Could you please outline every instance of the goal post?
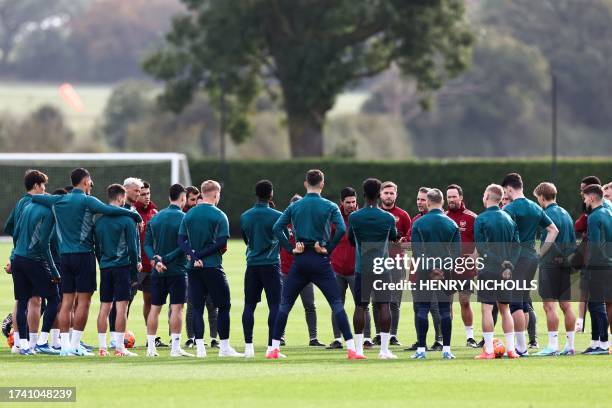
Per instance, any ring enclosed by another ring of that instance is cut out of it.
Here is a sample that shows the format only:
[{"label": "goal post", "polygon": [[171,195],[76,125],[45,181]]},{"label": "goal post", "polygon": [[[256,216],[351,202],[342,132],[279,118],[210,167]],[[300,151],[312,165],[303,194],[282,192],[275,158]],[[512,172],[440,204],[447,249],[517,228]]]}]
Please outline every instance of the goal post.
[{"label": "goal post", "polygon": [[70,173],[74,168],[81,167],[87,168],[90,172],[94,181],[94,188],[91,194],[106,202],[105,192],[107,186],[113,183],[122,183],[126,177],[138,177],[150,183],[153,201],[160,207],[165,207],[167,203],[168,188],[171,184],[178,183],[188,186],[192,183],[187,157],[183,154],[177,153],[0,153],[0,227],[2,227],[14,205],[24,193],[23,177],[27,169],[38,169],[49,176],[49,182],[46,189],[50,192],[70,184]]}]

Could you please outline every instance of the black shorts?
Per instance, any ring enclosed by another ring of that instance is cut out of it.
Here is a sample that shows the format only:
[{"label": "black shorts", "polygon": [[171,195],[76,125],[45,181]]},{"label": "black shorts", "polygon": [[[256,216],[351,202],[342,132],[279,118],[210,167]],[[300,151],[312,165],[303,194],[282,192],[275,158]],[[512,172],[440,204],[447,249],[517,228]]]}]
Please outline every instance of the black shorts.
[{"label": "black shorts", "polygon": [[261,302],[261,293],[265,290],[267,300],[268,304],[277,305],[280,303],[281,291],[282,286],[281,281],[279,265],[260,265],[256,266],[247,266],[244,281],[244,287],[245,303],[250,304],[255,304]]},{"label": "black shorts", "polygon": [[137,290],[139,290],[146,293],[150,293],[152,289],[152,276],[151,278],[152,273],[148,272],[138,272],[137,277]]},{"label": "black shorts", "polygon": [[367,306],[370,302],[375,303],[391,303],[397,300],[399,295],[395,294],[396,290],[391,290],[387,285],[393,282],[393,278],[389,272],[379,274],[368,273],[366,274],[360,273],[355,273],[355,282],[354,289],[355,295],[354,299],[357,306]]},{"label": "black shorts", "polygon": [[562,265],[556,266],[549,265],[545,266],[541,266],[540,268],[538,280],[538,292],[543,301],[549,301],[554,300],[559,301],[567,301],[571,300],[571,281],[570,279],[571,267]]},{"label": "black shorts", "polygon": [[478,276],[478,282],[477,301],[481,303],[494,305],[495,303],[508,304],[512,301],[513,295],[512,291],[506,289],[501,286],[504,280],[499,277],[501,275],[501,271],[489,271],[487,272],[481,272]]},{"label": "black shorts", "polygon": [[92,251],[91,253],[70,253],[61,255],[61,289],[62,293],[91,293],[95,292],[97,287],[96,272],[96,260],[95,255]]},{"label": "black shorts", "polygon": [[15,300],[24,301],[28,301],[31,297],[36,296],[47,298],[54,296],[57,292],[57,285],[51,282],[52,276],[49,265],[44,261],[35,260],[15,255],[11,265]]},{"label": "black shorts", "polygon": [[132,286],[129,266],[125,266],[121,267],[107,268],[100,270],[100,302],[106,303],[122,301],[130,301],[132,297]]},{"label": "black shorts", "polygon": [[161,306],[165,304],[168,296],[170,297],[170,304],[183,304],[186,302],[187,290],[187,277],[183,275],[176,275],[166,276],[154,275],[149,274],[151,285],[150,289],[151,297],[151,304],[157,306]]}]

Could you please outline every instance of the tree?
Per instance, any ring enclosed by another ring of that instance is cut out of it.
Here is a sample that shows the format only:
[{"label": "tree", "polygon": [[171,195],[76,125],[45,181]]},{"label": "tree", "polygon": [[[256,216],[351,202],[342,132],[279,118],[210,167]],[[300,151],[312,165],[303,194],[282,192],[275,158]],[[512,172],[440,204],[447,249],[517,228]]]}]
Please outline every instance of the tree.
[{"label": "tree", "polygon": [[208,91],[217,111],[223,99],[227,104],[227,127],[234,141],[244,140],[250,130],[248,118],[257,95],[271,84],[278,83],[287,120],[292,157],[323,155],[323,127],[327,112],[333,107],[337,95],[348,86],[385,70],[392,64],[399,66],[403,74],[413,78],[423,92],[438,88],[448,78],[456,75],[467,66],[473,39],[464,16],[463,2],[459,0],[220,0],[182,0],[188,8],[188,13],[175,17],[164,48],[147,58],[143,66],[146,72],[165,83],[165,90],[160,99],[161,105],[170,110],[179,111],[189,104],[195,92],[202,87]]},{"label": "tree", "polygon": [[515,0],[511,1],[487,0],[484,4],[482,21],[487,25],[503,31],[529,45],[539,48],[548,61],[552,72],[556,75],[558,82],[558,94],[561,113],[568,121],[583,126],[598,129],[608,129],[612,106],[609,91],[612,87],[612,68],[609,62],[612,58],[612,44],[609,40],[612,36],[612,0],[537,0]]},{"label": "tree", "polygon": [[0,74],[7,74],[11,60],[13,56],[14,49],[32,33],[53,25],[64,24],[68,16],[80,7],[83,0],[74,1],[66,0],[46,0],[42,2],[39,0],[0,0]]}]

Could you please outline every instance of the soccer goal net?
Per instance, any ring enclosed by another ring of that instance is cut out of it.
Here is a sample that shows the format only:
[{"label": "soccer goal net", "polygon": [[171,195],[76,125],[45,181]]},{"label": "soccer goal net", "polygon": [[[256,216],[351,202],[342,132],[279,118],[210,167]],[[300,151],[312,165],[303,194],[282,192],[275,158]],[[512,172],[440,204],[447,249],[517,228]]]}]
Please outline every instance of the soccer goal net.
[{"label": "soccer goal net", "polygon": [[169,186],[174,183],[180,183],[184,185],[191,185],[191,179],[186,155],[175,153],[113,153],[91,154],[70,153],[44,154],[18,153],[5,153],[0,155],[0,226],[3,225],[15,203],[25,192],[23,178],[27,169],[37,169],[48,175],[49,181],[47,188],[49,192],[70,185],[70,173],[74,168],[81,167],[88,169],[92,176],[94,183],[92,194],[105,202],[106,187],[113,183],[122,183],[125,178],[136,177],[146,181],[151,185],[152,200],[162,207],[166,205]]}]

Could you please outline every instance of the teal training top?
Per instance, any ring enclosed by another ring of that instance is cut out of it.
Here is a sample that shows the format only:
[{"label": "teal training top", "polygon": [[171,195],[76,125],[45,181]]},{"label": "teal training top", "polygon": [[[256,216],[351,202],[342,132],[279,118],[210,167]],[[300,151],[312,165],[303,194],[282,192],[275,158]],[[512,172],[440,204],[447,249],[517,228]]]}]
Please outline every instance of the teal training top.
[{"label": "teal training top", "polygon": [[612,267],[612,210],[606,206],[602,205],[592,210],[587,218],[588,242],[588,252],[587,265],[589,269],[605,269],[609,271]]},{"label": "teal training top", "polygon": [[[180,226],[179,235],[187,236],[190,246],[195,253],[202,252],[207,246],[214,245],[217,239],[222,237],[229,238],[229,223],[226,214],[214,205],[203,203],[191,208],[185,216]],[[211,255],[207,256],[202,260],[205,267],[222,267],[222,253],[219,251]]]},{"label": "teal training top", "polygon": [[137,271],[136,267],[139,259],[137,240],[138,240],[137,227],[132,219],[126,216],[109,216],[107,215],[99,217],[94,223],[95,251],[99,263],[100,269],[123,267],[129,266],[132,277],[134,280]]},{"label": "teal training top", "polygon": [[10,260],[12,260],[14,253],[14,249],[16,242],[14,235],[14,231],[23,210],[26,207],[32,202],[32,195],[26,192],[23,197],[18,201],[13,209],[10,214],[4,226],[4,232],[8,235],[13,236],[13,248],[11,251]]},{"label": "teal training top", "polygon": [[479,276],[488,275],[497,278],[501,278],[501,266],[504,261],[509,261],[515,266],[520,255],[520,245],[519,232],[515,222],[508,213],[503,211],[497,206],[492,206],[477,216],[474,225],[474,239],[478,255],[483,260],[484,268],[479,272]]},{"label": "teal training top", "polygon": [[82,190],[75,188],[68,195],[36,195],[32,197],[33,202],[40,203],[52,208],[56,219],[60,253],[88,253],[94,250],[93,227],[95,214],[112,215],[126,215],[139,224],[142,220],[139,214],[119,207],[104,204],[96,198],[85,194]]},{"label": "teal training top", "polygon": [[[460,257],[461,249],[461,242],[460,231],[456,223],[440,209],[432,209],[426,214],[416,220],[412,226],[411,237],[413,256],[416,257],[423,256],[427,258],[451,258],[454,260]],[[434,268],[426,267],[419,272],[427,272]],[[432,265],[431,261],[425,264]],[[443,265],[448,263],[442,262]]]},{"label": "teal training top", "polygon": [[244,212],[240,218],[240,227],[243,238],[247,246],[246,250],[247,266],[276,265],[280,264],[279,245],[279,241],[273,232],[273,226],[283,213],[272,208],[266,203],[256,203],[252,208]]},{"label": "teal training top", "polygon": [[[576,251],[576,237],[573,220],[567,211],[561,207],[556,203],[552,203],[544,209],[545,214],[550,218],[560,232],[555,240],[555,250],[551,251],[551,256],[547,251],[545,258],[559,254],[564,257],[567,257]],[[541,239],[543,243],[546,239],[548,232],[544,229],[541,234]]]},{"label": "teal training top", "polygon": [[42,205],[36,204],[31,204],[24,208],[20,215],[14,231],[14,239],[16,239],[16,244],[14,250],[14,255],[47,263],[54,277],[60,277],[52,257],[50,243],[54,225],[54,218],[50,209]]},{"label": "teal training top", "polygon": [[389,256],[389,241],[396,241],[398,237],[394,215],[376,206],[368,206],[351,213],[348,218],[349,227],[348,231],[348,235],[350,242],[355,244],[356,249],[355,266],[355,273],[362,273],[362,262],[364,262],[364,267],[369,267],[370,263],[374,257],[384,258]]},{"label": "teal training top", "polygon": [[[291,253],[292,249],[287,231],[287,226],[291,223],[294,233],[295,241],[307,244],[313,244],[318,241],[321,246],[326,248],[330,254],[347,230],[338,206],[331,201],[321,197],[318,193],[307,193],[303,198],[291,204],[283,213],[274,226],[274,233],[284,248]],[[331,237],[331,228],[333,224],[335,227],[335,233]]]},{"label": "teal training top", "polygon": [[153,260],[155,255],[161,256],[162,263],[168,268],[160,275],[155,268],[151,268],[153,276],[185,276],[187,269],[187,260],[184,252],[178,243],[178,237],[181,224],[186,214],[176,205],[170,205],[156,214],[147,224],[144,245],[144,249],[148,259]]},{"label": "teal training top", "polygon": [[532,201],[523,197],[515,200],[504,206],[503,210],[509,214],[516,223],[518,228],[521,245],[521,256],[537,258],[535,243],[537,233],[539,229],[544,229],[552,224],[552,220],[548,217],[544,211],[539,205]]}]

